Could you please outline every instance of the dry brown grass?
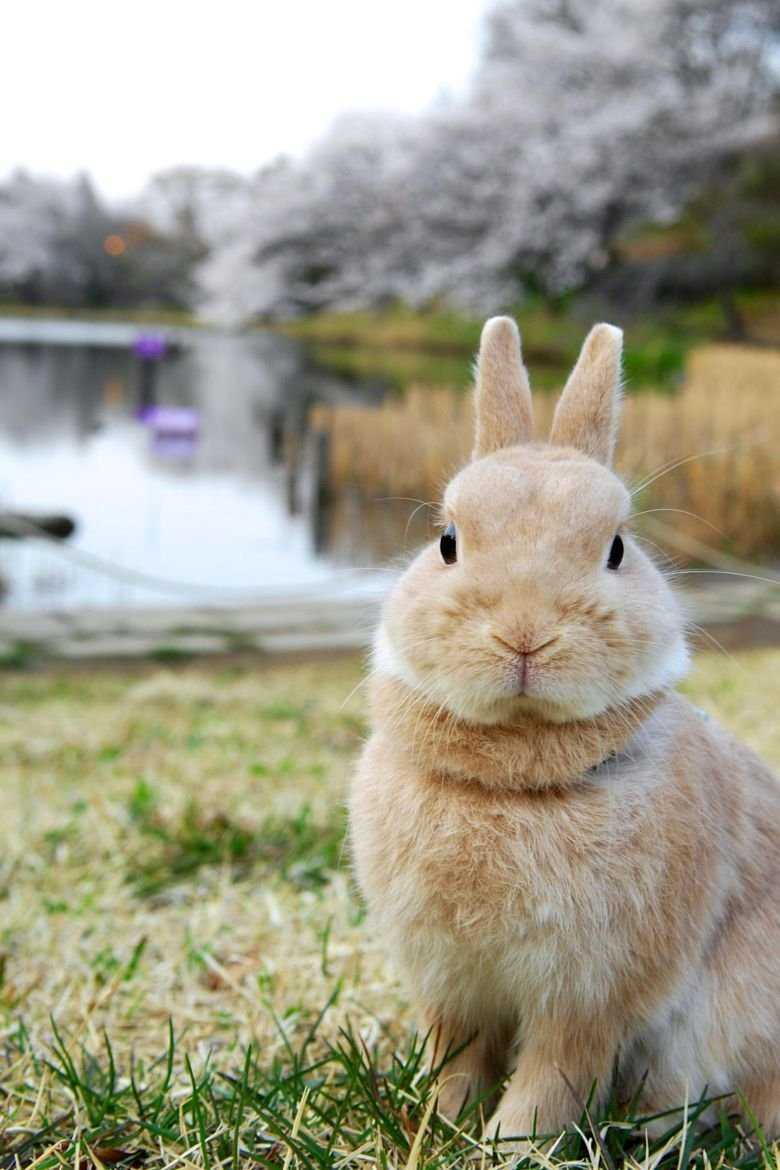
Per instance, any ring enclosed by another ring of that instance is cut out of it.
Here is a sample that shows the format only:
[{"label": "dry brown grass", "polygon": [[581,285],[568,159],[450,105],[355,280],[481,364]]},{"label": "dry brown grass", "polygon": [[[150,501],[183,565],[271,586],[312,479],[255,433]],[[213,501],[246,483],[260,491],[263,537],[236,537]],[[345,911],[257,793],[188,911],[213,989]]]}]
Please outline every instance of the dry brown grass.
[{"label": "dry brown grass", "polygon": [[319,405],[313,409],[311,420],[314,429],[324,430],[330,435],[330,472],[334,490],[356,487],[366,496],[421,496],[426,499],[437,496],[449,475],[467,461],[471,447],[472,411],[469,398],[448,388],[431,388],[412,385],[402,398],[389,396],[376,408],[348,405]]},{"label": "dry brown grass", "polygon": [[[341,833],[341,807],[349,762],[360,741],[361,719],[340,706],[360,676],[357,663],[222,676],[198,672],[154,674],[142,681],[130,676],[36,676],[3,685],[0,732],[4,803],[0,872],[5,896],[3,1005],[8,1029],[21,1012],[35,1044],[45,1045],[51,1034],[50,1015],[67,1032],[100,1046],[100,1032],[108,1027],[125,1068],[131,1048],[139,1060],[160,1056],[170,1019],[196,1058],[230,1062],[237,1045],[258,1041],[270,1054],[284,1047],[276,1016],[291,1037],[307,1025],[318,994],[339,974],[345,981],[345,1000],[371,986],[381,968],[361,942],[345,869],[327,873],[327,904],[323,905],[319,873],[290,880],[272,854],[270,864],[230,856],[228,826],[259,840],[271,819],[293,838],[303,806],[317,831]],[[203,836],[225,843],[224,853],[203,854]],[[127,965],[140,943],[144,949],[136,969],[128,976]],[[325,948],[322,935],[330,922],[334,941]]]},{"label": "dry brown grass", "polygon": [[675,515],[674,528],[716,548],[727,544],[728,550],[743,556],[774,556],[780,552],[780,354],[776,351],[714,344],[692,352],[680,394],[672,399],[642,394],[627,399],[619,465],[635,484],[662,466],[680,464],[657,477],[640,496],[640,508],[673,508],[686,510],[694,516]]},{"label": "dry brown grass", "polygon": [[[158,1130],[120,1127],[98,1141],[142,1148],[149,1167],[309,1165],[285,1144],[299,1109],[301,1132],[322,1150],[322,1165],[371,1167],[413,1165],[379,1124],[358,1139],[351,1112],[338,1133],[304,1103],[299,1084],[284,1081],[319,1012],[329,1003],[308,1051],[310,1061],[340,1042],[340,1028],[350,1026],[384,1078],[397,1043],[403,1049],[413,1026],[412,1012],[358,906],[341,849],[344,796],[352,761],[364,732],[361,691],[348,698],[362,675],[357,659],[248,671],[200,666],[139,677],[137,671],[0,676],[0,766],[5,800],[0,831],[0,890],[3,907],[0,1013],[6,1057],[0,1060],[4,1151],[30,1140],[41,1170],[103,1168],[78,1154],[127,1114],[127,1075],[133,1067],[141,1094],[149,1103],[165,1062],[169,1020],[176,1038],[164,1123]],[[722,656],[702,655],[688,689],[690,694],[780,766],[780,735],[774,705],[780,651],[740,654],[740,664]],[[284,1100],[263,1087],[244,1116],[227,1103],[250,1043],[263,1076],[287,1088]],[[204,1086],[200,1100],[209,1117],[205,1145],[194,1113],[192,1077]],[[92,1061],[106,1063],[107,1037],[119,1077],[110,1093]],[[225,1139],[226,1125],[236,1128],[235,1157],[207,1153]],[[64,1070],[63,1052],[93,1087],[92,1095],[74,1089],[75,1076]],[[405,1125],[426,1108],[410,1087]],[[281,1109],[282,1138],[267,1119]],[[649,1168],[661,1162],[650,1154],[634,1164]],[[441,1166],[434,1149],[419,1165]],[[114,1099],[101,1120],[101,1092]],[[336,1113],[343,1087],[332,1089]]]},{"label": "dry brown grass", "polygon": [[[683,386],[677,395],[636,394],[626,399],[618,453],[618,468],[635,488],[652,479],[638,494],[637,511],[672,519],[679,534],[741,556],[772,557],[780,554],[780,353],[774,350],[712,344],[691,353]],[[319,406],[313,413],[312,426],[330,435],[330,475],[335,497],[349,500],[350,524],[355,522],[356,501],[370,513],[377,501],[391,496],[435,503],[448,476],[467,461],[471,443],[471,407],[467,398],[453,390],[412,387],[403,398],[389,398],[378,408]],[[555,398],[537,394],[535,404],[538,434],[548,434]],[[399,514],[393,541],[401,543],[403,524]],[[333,527],[344,528],[339,516],[337,503]],[[384,551],[382,543],[373,543],[376,555]],[[369,550],[371,519],[366,519]],[[411,509],[400,510],[407,519]]]}]

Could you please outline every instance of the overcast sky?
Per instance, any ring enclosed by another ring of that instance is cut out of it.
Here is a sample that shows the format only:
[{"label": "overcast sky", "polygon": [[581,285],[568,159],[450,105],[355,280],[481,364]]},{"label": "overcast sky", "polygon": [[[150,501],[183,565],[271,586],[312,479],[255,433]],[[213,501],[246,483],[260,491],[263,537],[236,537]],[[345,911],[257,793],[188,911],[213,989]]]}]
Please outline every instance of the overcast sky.
[{"label": "overcast sky", "polygon": [[5,0],[3,7],[3,62],[0,71],[0,178],[17,167],[62,177],[87,169],[105,195],[133,195],[154,171],[184,163],[224,166],[248,173],[280,153],[299,154],[319,136],[338,113],[357,108],[421,111],[444,94],[458,94],[465,86],[478,54],[480,18],[489,0],[186,0]]}]

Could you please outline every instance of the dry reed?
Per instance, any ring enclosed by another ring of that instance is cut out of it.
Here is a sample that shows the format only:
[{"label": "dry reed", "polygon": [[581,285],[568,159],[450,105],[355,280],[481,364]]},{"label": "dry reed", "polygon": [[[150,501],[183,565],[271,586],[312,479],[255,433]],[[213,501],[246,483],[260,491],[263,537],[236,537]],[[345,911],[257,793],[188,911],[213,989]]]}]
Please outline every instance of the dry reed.
[{"label": "dry reed", "polygon": [[[777,442],[780,393],[780,352],[727,345],[709,345],[691,353],[681,389],[675,396],[646,393],[626,397],[618,455],[618,468],[637,491],[637,513],[679,509],[673,520],[677,531],[716,549],[726,548],[741,556],[769,558],[780,554],[780,453]],[[351,524],[359,507],[376,516],[376,502],[393,496],[435,504],[448,477],[467,461],[471,443],[471,404],[467,397],[452,389],[412,386],[403,398],[388,398],[377,408],[338,405],[316,407],[312,415],[312,427],[330,436],[329,488],[334,499],[335,528],[340,529],[339,512],[347,498]],[[537,433],[547,434],[556,400],[549,395],[535,396]],[[386,549],[387,533],[371,547],[371,519],[366,519],[367,551],[379,556]],[[394,527],[393,541],[400,542],[411,504]]]}]

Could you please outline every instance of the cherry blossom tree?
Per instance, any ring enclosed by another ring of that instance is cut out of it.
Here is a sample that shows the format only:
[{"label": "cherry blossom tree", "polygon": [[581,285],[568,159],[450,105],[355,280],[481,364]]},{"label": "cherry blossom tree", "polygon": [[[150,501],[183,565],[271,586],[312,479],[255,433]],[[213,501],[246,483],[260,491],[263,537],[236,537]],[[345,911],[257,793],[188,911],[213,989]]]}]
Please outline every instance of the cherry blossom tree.
[{"label": "cherry blossom tree", "polygon": [[[156,176],[131,208],[106,209],[85,180],[64,184],[17,175],[0,187],[0,295],[42,300],[118,302],[120,276],[134,297],[161,295],[166,304],[190,301],[212,319],[232,323],[403,301],[415,306],[443,302],[480,313],[511,307],[532,287],[552,295],[585,284],[603,267],[616,236],[634,222],[669,222],[736,150],[778,131],[780,84],[780,2],[767,0],[493,0],[486,13],[481,57],[468,95],[417,118],[370,112],[343,116],[304,159],[275,161],[247,180],[225,171],[183,166]],[[102,247],[105,235],[133,218],[143,226],[120,263],[112,263]],[[190,289],[190,273],[197,269],[197,288]]]},{"label": "cherry blossom tree", "polygon": [[365,116],[342,119],[308,159],[270,169],[255,180],[239,230],[214,250],[202,276],[212,311],[230,305],[234,316],[283,316],[321,308],[379,304],[397,298],[419,305],[438,299],[485,312],[518,301],[530,283],[554,293],[580,284],[601,267],[615,234],[635,219],[669,220],[708,176],[708,167],[736,144],[757,140],[773,123],[778,85],[780,7],[773,0],[552,0],[496,0],[486,16],[483,56],[468,99],[415,121]]}]

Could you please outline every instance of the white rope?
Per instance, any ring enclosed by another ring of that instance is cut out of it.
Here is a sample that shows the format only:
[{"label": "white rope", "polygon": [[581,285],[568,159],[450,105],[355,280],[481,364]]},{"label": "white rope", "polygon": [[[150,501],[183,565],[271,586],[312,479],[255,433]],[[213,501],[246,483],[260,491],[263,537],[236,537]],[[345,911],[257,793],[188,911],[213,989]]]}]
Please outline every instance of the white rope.
[{"label": "white rope", "polygon": [[[75,548],[65,543],[64,539],[47,532],[39,525],[22,517],[0,514],[0,528],[22,538],[30,538],[43,541],[67,559],[125,583],[139,585],[159,592],[200,597],[204,600],[217,598],[227,601],[260,601],[279,596],[282,591],[287,598],[296,592],[295,586],[261,586],[250,588],[218,586],[173,580],[123,566],[86,550]],[[317,581],[316,585],[319,592],[328,587],[328,581]],[[310,592],[312,586],[298,586],[297,591]],[[360,570],[355,570],[353,575],[357,576]]]}]

